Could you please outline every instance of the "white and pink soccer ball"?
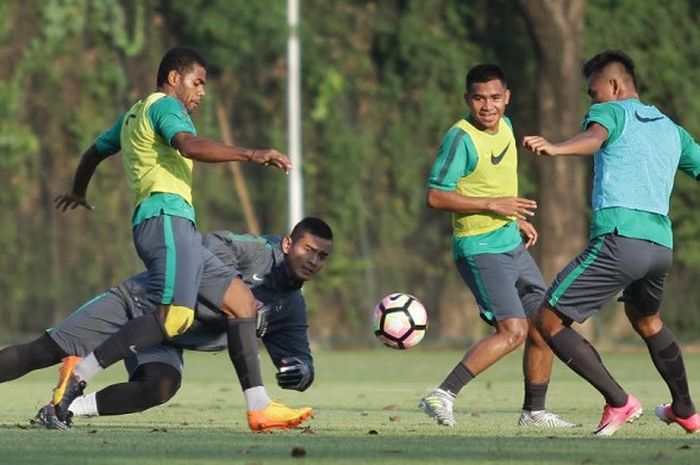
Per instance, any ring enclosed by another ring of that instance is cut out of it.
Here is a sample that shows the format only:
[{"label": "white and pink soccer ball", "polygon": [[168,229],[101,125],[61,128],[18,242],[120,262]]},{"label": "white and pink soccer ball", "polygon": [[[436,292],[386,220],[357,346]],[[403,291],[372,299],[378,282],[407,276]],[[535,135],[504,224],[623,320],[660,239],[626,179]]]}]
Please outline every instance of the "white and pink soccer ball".
[{"label": "white and pink soccer ball", "polygon": [[377,338],[388,347],[401,350],[413,347],[423,339],[427,328],[427,313],[423,305],[413,295],[402,293],[394,293],[385,297],[375,306],[372,316],[372,323],[373,331]]}]

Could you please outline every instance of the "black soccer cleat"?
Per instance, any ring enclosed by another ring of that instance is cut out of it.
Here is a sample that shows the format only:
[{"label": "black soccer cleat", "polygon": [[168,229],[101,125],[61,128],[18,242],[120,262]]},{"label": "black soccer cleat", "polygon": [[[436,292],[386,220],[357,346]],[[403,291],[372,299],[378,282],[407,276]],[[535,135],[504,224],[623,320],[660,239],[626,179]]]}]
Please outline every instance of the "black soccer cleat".
[{"label": "black soccer cleat", "polygon": [[85,381],[78,380],[74,373],[75,366],[80,362],[81,358],[76,356],[70,356],[64,358],[61,366],[59,370],[59,381],[53,393],[52,404],[55,409],[55,415],[60,421],[65,422],[68,416],[70,404],[77,398],[83,395],[84,390],[87,384]]},{"label": "black soccer cleat", "polygon": [[47,404],[40,409],[35,417],[35,422],[49,429],[52,429],[65,431],[69,431],[72,426],[72,412],[69,411],[65,421],[60,421],[56,415],[55,407],[51,404]]}]

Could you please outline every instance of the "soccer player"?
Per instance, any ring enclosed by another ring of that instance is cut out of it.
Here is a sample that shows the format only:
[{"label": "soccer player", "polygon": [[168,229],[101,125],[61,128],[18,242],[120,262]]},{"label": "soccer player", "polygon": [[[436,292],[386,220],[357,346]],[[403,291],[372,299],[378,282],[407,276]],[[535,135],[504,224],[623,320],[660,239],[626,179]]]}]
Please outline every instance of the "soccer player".
[{"label": "soccer player", "polygon": [[[207,73],[205,60],[196,50],[186,47],[176,47],[166,52],[159,66],[156,83],[157,91],[137,102],[127,111],[83,154],[75,175],[72,190],[56,197],[56,207],[63,210],[80,206],[92,209],[85,197],[88,184],[98,163],[121,150],[128,183],[133,196],[135,209],[132,218],[132,233],[137,252],[148,272],[146,288],[149,299],[158,306],[158,312],[152,312],[130,321],[76,365],[68,367],[66,384],[55,391],[53,400],[58,418],[65,421],[68,407],[74,399],[82,394],[86,385],[103,369],[124,358],[186,331],[194,320],[194,309],[201,277],[208,267],[219,268],[221,262],[202,246],[201,236],[195,225],[195,213],[192,203],[192,160],[207,162],[248,161],[277,167],[288,173],[291,164],[286,156],[274,150],[256,150],[230,146],[198,137],[190,116],[204,98]],[[256,386],[262,386],[255,333],[256,315],[255,299],[250,291],[240,279],[234,277],[220,302],[214,302],[219,309],[228,316],[229,355],[238,373],[248,373],[242,378],[247,385],[248,396],[256,396]],[[268,404],[273,411],[282,404]],[[256,404],[265,403],[261,397]],[[271,411],[277,417],[281,412]]]},{"label": "soccer player", "polygon": [[439,386],[420,400],[420,407],[440,425],[454,426],[453,403],[460,390],[482,372],[525,342],[523,365],[525,393],[523,407],[517,424],[524,426],[561,428],[576,426],[545,410],[545,399],[552,367],[553,355],[529,318],[540,306],[546,288],[543,277],[527,249],[538,240],[538,232],[526,219],[534,214],[536,202],[517,196],[517,148],[510,121],[503,114],[511,96],[501,67],[491,64],[480,64],[470,69],[466,77],[465,102],[470,111],[469,115],[455,123],[445,136],[433,164],[428,183],[427,203],[430,207],[453,213],[453,253],[459,273],[475,297],[483,320],[495,328],[495,332],[475,343]]},{"label": "soccer player", "polygon": [[668,424],[676,423],[689,433],[700,431],[700,418],[691,399],[681,349],[672,333],[661,321],[660,308],[664,283],[671,265],[673,239],[668,210],[675,174],[678,169],[698,180],[700,173],[700,148],[688,133],[656,108],[639,102],[634,62],[622,51],[605,51],[592,58],[582,67],[592,104],[583,120],[583,131],[570,139],[554,144],[540,136],[528,136],[523,139],[524,146],[541,156],[578,155],[594,155],[594,170],[590,240],[588,246],[560,272],[547,292],[544,305],[535,318],[541,332],[558,357],[602,394],[606,402],[600,422],[592,433],[601,436],[610,436],[626,422],[631,422],[642,414],[642,404],[623,389],[607,370],[595,348],[580,334],[570,327],[573,321],[583,322],[598,311],[602,305],[621,290],[627,319],[646,344],[652,361],[671,392],[672,402],[656,407],[657,418]]},{"label": "soccer player", "polygon": [[[229,267],[235,268],[260,302],[264,305],[266,322],[262,339],[274,364],[278,367],[277,380],[281,388],[302,391],[310,387],[314,377],[313,360],[308,343],[306,307],[301,291],[303,284],[318,274],[325,265],[332,248],[332,232],[329,226],[319,218],[307,217],[295,226],[290,235],[284,237],[239,235],[224,231],[204,235],[205,245]],[[40,410],[38,419],[50,428],[68,429],[73,415],[115,415],[142,411],[165,402],[174,396],[180,386],[183,362],[182,349],[213,351],[225,350],[227,343],[226,319],[212,306],[228,284],[214,275],[205,275],[199,289],[196,320],[188,332],[170,341],[151,347],[125,360],[130,377],[128,383],[116,384],[77,399],[70,405],[67,422],[58,421],[48,406]],[[56,364],[63,358],[64,365],[74,363],[75,358],[68,354],[84,355],[130,319],[155,310],[145,293],[146,274],[142,273],[129,279],[87,303],[63,322],[31,343],[11,347],[0,351],[0,382],[15,379],[33,370]],[[295,426],[285,421],[276,424],[255,414],[248,414],[250,429],[257,430]],[[306,419],[311,409],[302,409]]]}]

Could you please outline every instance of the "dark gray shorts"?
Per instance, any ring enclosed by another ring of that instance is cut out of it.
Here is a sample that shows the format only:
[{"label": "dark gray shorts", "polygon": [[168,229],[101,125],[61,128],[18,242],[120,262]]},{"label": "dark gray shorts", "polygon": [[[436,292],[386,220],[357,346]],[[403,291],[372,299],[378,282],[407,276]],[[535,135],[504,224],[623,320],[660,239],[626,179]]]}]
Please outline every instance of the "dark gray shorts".
[{"label": "dark gray shorts", "polygon": [[[67,353],[84,357],[105,340],[118,331],[129,320],[157,310],[156,305],[147,298],[147,290],[148,276],[146,272],[133,277],[86,303],[58,325],[48,331],[49,336]],[[204,264],[204,271],[200,285],[199,299],[206,302],[216,302],[217,307],[223,300],[223,296],[231,281],[237,275],[237,271],[225,265],[213,254],[208,254]],[[182,350],[165,343],[156,345],[124,361],[130,374],[141,364],[152,362],[158,362],[170,364],[178,370],[182,369]]]},{"label": "dark gray shorts", "polygon": [[456,265],[462,278],[472,292],[479,307],[481,317],[488,323],[492,325],[499,321],[510,318],[525,318],[534,314],[542,304],[546,285],[539,269],[525,246],[521,245],[508,252],[499,254],[480,254],[457,258]]},{"label": "dark gray shorts", "polygon": [[184,306],[192,309],[195,307],[199,285],[202,275],[205,248],[202,244],[202,236],[191,221],[181,217],[162,214],[145,220],[133,227],[133,238],[137,253],[146,267],[148,274],[147,291],[150,299],[159,304]]},{"label": "dark gray shorts", "polygon": [[672,262],[672,250],[649,241],[624,237],[613,234],[607,234],[591,240],[586,249],[565,267],[558,275],[546,295],[546,301],[553,308],[575,321],[583,322],[600,309],[603,304],[615,296],[620,290],[624,290],[622,300],[632,304],[645,315],[652,315],[658,312],[662,300],[664,283]]}]

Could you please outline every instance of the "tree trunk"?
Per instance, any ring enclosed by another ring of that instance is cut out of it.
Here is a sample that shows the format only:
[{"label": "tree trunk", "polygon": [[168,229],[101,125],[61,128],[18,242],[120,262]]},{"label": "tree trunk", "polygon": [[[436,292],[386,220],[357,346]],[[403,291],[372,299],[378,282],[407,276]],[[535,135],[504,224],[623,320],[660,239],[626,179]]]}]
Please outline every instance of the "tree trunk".
[{"label": "tree trunk", "polygon": [[[537,114],[538,132],[553,141],[561,141],[579,132],[582,115],[581,100],[583,79],[580,71],[584,24],[585,0],[520,0],[534,44],[538,61],[537,99],[539,106]],[[536,163],[539,180],[539,196],[537,216],[541,239],[539,243],[539,261],[545,279],[549,281],[575,256],[582,251],[586,243],[587,224],[585,210],[587,200],[586,191],[585,161],[581,158],[567,157],[539,158]],[[592,331],[589,327],[585,332],[590,335]]]}]

